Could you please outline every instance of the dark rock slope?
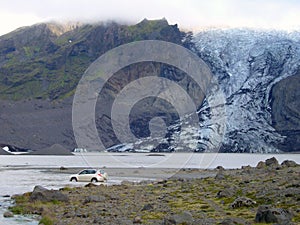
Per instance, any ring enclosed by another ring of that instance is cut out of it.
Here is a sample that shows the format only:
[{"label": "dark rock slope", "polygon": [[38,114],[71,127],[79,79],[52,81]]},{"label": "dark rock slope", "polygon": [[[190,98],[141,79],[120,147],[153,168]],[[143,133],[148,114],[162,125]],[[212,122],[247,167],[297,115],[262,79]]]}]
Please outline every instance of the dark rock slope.
[{"label": "dark rock slope", "polygon": [[271,96],[272,120],[274,128],[282,135],[286,137],[285,142],[281,144],[280,148],[285,151],[300,151],[300,90],[299,92],[300,85],[300,74],[299,72],[293,76],[288,77],[280,81],[274,85],[271,92]]}]

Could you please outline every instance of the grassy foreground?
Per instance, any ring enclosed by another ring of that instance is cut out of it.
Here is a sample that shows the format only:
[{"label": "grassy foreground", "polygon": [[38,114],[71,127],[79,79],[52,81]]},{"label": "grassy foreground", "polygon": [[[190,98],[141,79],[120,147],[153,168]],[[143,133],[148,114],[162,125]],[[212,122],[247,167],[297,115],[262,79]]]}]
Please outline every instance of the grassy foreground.
[{"label": "grassy foreground", "polygon": [[[68,224],[73,225],[82,224],[265,224],[254,222],[259,205],[267,205],[271,207],[284,209],[290,213],[291,217],[289,224],[300,224],[300,166],[290,163],[279,165],[275,161],[269,165],[262,161],[255,169],[249,166],[233,170],[215,169],[216,176],[197,179],[172,178],[153,182],[142,182],[137,184],[128,182],[124,182],[120,185],[109,186],[105,185],[96,186],[91,184],[84,187],[71,188],[67,187],[57,191],[67,197],[68,201],[50,200],[32,200],[32,193],[27,193],[14,197],[17,204],[11,208],[12,213],[31,214],[41,214],[41,221],[44,225],[53,224]],[[189,173],[191,178],[202,170],[186,170],[179,173]],[[242,199],[247,200],[243,203]]]}]

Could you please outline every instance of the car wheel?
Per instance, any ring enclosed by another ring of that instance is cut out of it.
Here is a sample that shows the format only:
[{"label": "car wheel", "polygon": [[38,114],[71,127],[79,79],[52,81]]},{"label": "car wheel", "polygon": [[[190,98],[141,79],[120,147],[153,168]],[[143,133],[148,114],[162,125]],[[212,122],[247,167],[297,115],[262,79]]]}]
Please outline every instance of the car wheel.
[{"label": "car wheel", "polygon": [[72,182],[77,182],[77,178],[73,177],[69,180]]},{"label": "car wheel", "polygon": [[95,183],[99,181],[95,178],[92,178],[91,181],[93,183]]}]

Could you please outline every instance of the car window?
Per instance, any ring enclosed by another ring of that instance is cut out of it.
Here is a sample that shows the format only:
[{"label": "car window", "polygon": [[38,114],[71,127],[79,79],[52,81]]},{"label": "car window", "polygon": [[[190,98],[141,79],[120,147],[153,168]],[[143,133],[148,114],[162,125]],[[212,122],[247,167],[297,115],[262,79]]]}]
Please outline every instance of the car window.
[{"label": "car window", "polygon": [[95,174],[96,172],[96,170],[90,170],[90,174]]},{"label": "car window", "polygon": [[87,172],[88,171],[84,170],[79,173],[80,175],[87,174]]}]

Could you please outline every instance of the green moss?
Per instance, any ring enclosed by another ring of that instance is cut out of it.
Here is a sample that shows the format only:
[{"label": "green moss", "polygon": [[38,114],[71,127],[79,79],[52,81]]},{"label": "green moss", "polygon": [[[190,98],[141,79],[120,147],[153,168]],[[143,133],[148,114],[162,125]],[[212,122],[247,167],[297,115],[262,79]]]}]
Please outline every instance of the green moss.
[{"label": "green moss", "polygon": [[143,215],[142,214],[142,218],[141,216],[142,220],[159,220],[163,219],[166,215],[165,213],[161,212],[149,212],[149,211]]},{"label": "green moss", "polygon": [[53,225],[54,223],[54,222],[49,216],[45,216],[40,220],[39,224],[49,225]]},{"label": "green moss", "polygon": [[62,189],[59,190],[64,191],[65,191],[69,192],[73,190],[74,188],[66,186],[67,187],[63,187]]},{"label": "green moss", "polygon": [[17,214],[26,214],[27,212],[26,208],[20,205],[16,205],[16,206],[9,207],[9,209],[12,213]]}]

